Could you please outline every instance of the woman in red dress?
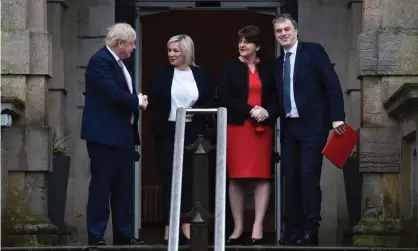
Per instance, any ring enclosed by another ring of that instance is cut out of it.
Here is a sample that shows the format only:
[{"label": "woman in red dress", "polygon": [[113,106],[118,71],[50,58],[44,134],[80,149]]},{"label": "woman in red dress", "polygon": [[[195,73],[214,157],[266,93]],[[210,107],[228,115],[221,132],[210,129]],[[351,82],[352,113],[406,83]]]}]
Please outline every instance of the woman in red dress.
[{"label": "woman in red dress", "polygon": [[234,222],[234,230],[226,244],[242,244],[244,205],[244,186],[251,181],[255,183],[255,218],[251,237],[253,245],[259,243],[263,236],[263,223],[268,204],[270,193],[270,185],[273,145],[273,127],[278,116],[279,104],[276,98],[276,91],[273,79],[273,71],[271,67],[257,58],[257,52],[260,48],[260,33],[258,28],[254,26],[248,26],[238,31],[239,45],[239,57],[225,62],[221,69],[221,77],[218,88],[218,96],[220,105],[226,107],[228,112],[227,141],[227,165],[228,169],[230,205]]}]

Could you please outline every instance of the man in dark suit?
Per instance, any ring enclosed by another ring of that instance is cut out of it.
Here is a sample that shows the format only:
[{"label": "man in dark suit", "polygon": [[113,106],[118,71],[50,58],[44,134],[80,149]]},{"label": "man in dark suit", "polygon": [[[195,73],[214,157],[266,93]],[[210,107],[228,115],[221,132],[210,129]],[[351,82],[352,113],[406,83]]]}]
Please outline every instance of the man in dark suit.
[{"label": "man in dark suit", "polygon": [[109,199],[112,211],[113,239],[113,245],[143,244],[141,240],[133,239],[132,218],[133,183],[134,171],[134,160],[138,161],[139,156],[135,151],[135,145],[140,145],[138,126],[139,109],[147,107],[147,95],[137,94],[131,75],[121,60],[127,59],[135,48],[136,33],[129,24],[118,23],[110,28],[105,40],[106,45],[93,55],[88,63],[85,75],[85,105],[82,119],[81,138],[86,140],[87,148],[90,159],[90,168],[91,176],[87,209],[87,229],[89,241],[89,245],[105,245],[103,238],[109,218]]},{"label": "man in dark suit", "polygon": [[281,120],[281,140],[282,166],[285,179],[285,217],[284,226],[285,230],[278,244],[283,245],[318,245],[318,234],[321,206],[321,197],[320,180],[322,165],[322,151],[326,143],[329,132],[332,128],[339,134],[343,134],[345,117],[344,104],[341,87],[336,73],[331,62],[323,47],[319,44],[298,41],[297,22],[287,13],[276,17],[273,22],[275,37],[285,52],[276,60],[275,69],[275,76],[278,93],[282,105]]}]

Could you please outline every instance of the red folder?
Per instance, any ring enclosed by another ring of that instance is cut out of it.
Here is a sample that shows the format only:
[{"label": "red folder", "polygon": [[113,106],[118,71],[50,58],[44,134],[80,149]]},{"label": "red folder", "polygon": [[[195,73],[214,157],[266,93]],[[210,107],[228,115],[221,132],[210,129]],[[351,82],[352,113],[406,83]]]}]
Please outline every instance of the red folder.
[{"label": "red folder", "polygon": [[345,122],[344,126],[345,130],[343,135],[339,135],[335,132],[330,136],[322,152],[323,155],[334,164],[339,168],[343,168],[347,159],[350,155],[358,140],[359,134]]}]

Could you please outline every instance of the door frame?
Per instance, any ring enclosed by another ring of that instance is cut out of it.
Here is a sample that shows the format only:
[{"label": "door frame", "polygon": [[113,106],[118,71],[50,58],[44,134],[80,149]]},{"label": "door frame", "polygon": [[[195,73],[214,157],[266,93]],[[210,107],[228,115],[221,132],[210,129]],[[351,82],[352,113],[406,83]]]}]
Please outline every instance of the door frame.
[{"label": "door frame", "polygon": [[[206,10],[216,10],[225,11],[238,10],[255,12],[261,14],[265,14],[274,16],[280,13],[283,3],[279,1],[258,1],[254,0],[246,1],[239,0],[217,1],[210,0],[206,1],[180,1],[176,0],[156,1],[152,1],[136,0],[135,4],[136,6],[135,29],[137,34],[134,66],[135,72],[135,84],[136,88],[140,93],[142,90],[142,27],[140,17],[146,15],[150,15],[173,10],[187,10],[191,11]],[[139,162],[135,162],[134,211],[134,229],[139,229],[133,233],[136,233],[138,238],[141,228],[141,195],[142,181],[141,183],[142,157]],[[280,163],[275,163],[275,217],[276,243],[279,239],[282,231],[282,201],[281,196],[282,192]],[[280,119],[278,119],[276,124],[275,137],[275,152],[280,153]],[[219,6],[203,7],[197,6],[199,2],[208,2],[219,3]],[[280,57],[281,49],[276,42],[276,49],[275,51],[276,57]],[[142,138],[142,123],[138,123],[138,130]],[[137,149],[142,156],[142,147],[138,145]]]}]

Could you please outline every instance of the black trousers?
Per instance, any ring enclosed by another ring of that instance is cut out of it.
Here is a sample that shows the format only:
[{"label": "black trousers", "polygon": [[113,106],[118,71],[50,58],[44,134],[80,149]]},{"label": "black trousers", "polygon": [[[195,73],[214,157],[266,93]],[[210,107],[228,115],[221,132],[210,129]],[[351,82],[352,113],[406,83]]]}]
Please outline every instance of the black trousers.
[{"label": "black trousers", "polygon": [[[173,169],[174,140],[175,134],[175,122],[168,122],[165,131],[155,136],[156,150],[156,155],[162,180],[163,198],[162,204],[163,210],[163,222],[165,225],[169,225],[170,209],[170,205]],[[193,151],[184,150],[183,164],[182,187],[181,210],[181,214],[187,213],[192,210],[193,196]],[[185,146],[194,142],[197,137],[197,133],[196,126],[191,123],[186,123],[185,138]]]},{"label": "black trousers", "polygon": [[284,171],[285,185],[285,230],[302,231],[317,231],[319,227],[321,207],[321,196],[320,181],[323,157],[321,153],[327,141],[328,134],[324,133],[320,133],[316,135],[306,135],[306,132],[301,132],[295,129],[301,128],[300,123],[304,122],[297,119],[283,121],[283,129],[281,149],[282,149],[282,167]]}]

